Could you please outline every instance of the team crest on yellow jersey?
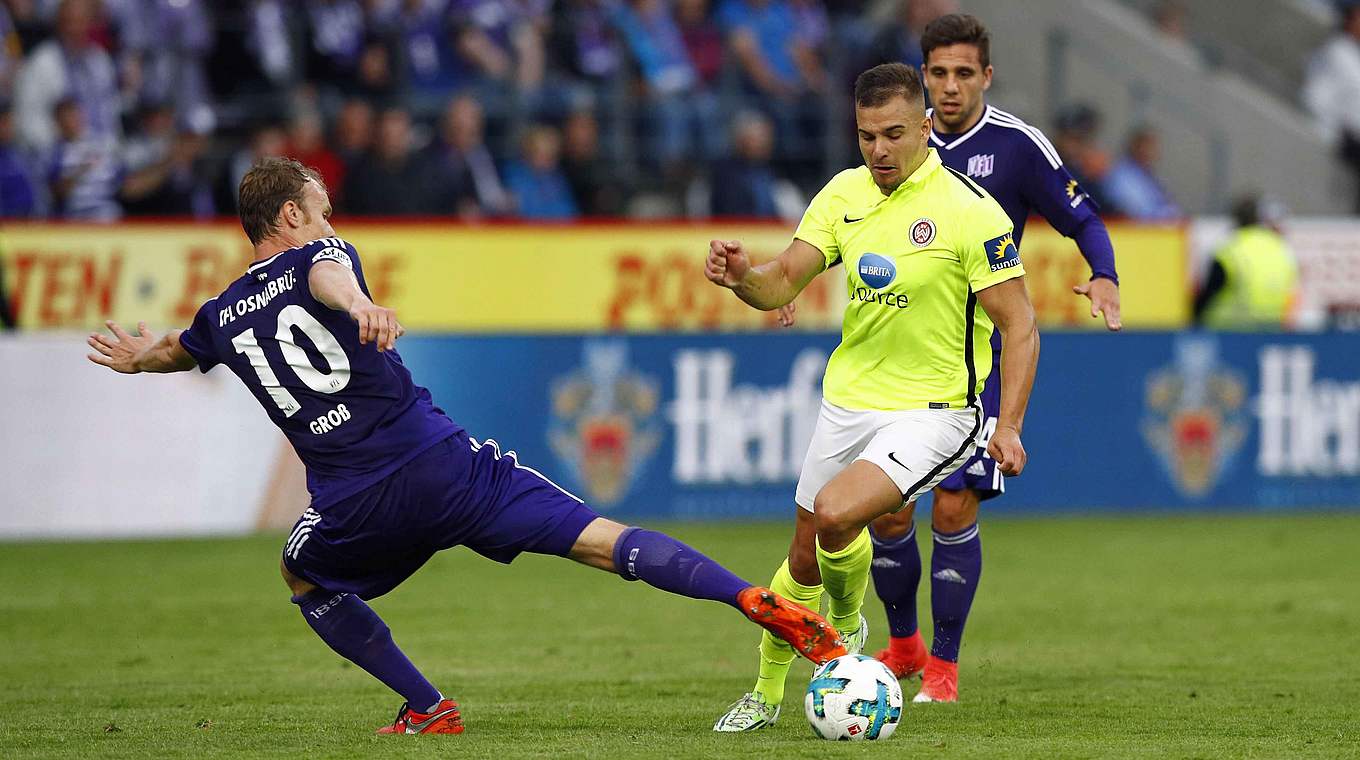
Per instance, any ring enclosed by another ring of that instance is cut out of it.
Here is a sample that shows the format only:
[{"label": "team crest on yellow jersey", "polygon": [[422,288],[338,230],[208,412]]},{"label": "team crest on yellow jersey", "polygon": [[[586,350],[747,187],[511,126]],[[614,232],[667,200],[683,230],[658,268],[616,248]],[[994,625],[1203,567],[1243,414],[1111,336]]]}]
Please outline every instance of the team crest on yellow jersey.
[{"label": "team crest on yellow jersey", "polygon": [[929,218],[920,218],[913,223],[910,229],[910,235],[913,243],[919,247],[924,247],[930,244],[935,239],[936,233],[936,224]]}]

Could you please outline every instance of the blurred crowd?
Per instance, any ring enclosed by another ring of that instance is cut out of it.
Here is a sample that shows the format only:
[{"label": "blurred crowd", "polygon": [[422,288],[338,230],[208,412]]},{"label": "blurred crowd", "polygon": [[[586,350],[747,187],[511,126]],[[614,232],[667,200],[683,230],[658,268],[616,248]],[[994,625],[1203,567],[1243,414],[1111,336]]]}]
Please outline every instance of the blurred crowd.
[{"label": "blurred crowd", "polygon": [[200,0],[0,0],[0,216],[107,221],[129,216],[231,215],[238,179],[257,156],[286,153],[322,170],[338,209],[355,215],[557,219],[607,215],[764,217],[797,212],[807,192],[853,156],[846,93],[856,71],[884,60],[921,61],[916,37],[929,19],[957,9],[953,0]]},{"label": "blurred crowd", "polygon": [[[953,0],[194,0],[0,0],[0,217],[109,221],[129,216],[230,216],[239,179],[258,156],[287,154],[321,170],[338,210],[355,215],[563,220],[591,216],[793,217],[829,173],[856,162],[847,92],[857,72],[885,60],[920,65],[919,32],[936,16],[959,9]],[[1180,212],[1155,177],[1156,134],[1135,130],[1124,157],[1104,160],[1095,144],[1099,116],[1078,105],[1063,116],[1070,158],[1112,212],[1161,219]]]}]

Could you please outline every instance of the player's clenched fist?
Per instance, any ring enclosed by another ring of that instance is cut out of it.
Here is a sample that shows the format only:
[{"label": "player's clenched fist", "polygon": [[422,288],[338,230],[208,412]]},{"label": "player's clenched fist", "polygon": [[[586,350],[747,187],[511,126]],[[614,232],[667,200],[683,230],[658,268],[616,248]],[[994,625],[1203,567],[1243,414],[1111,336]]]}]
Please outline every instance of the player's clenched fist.
[{"label": "player's clenched fist", "polygon": [[1007,476],[1019,476],[1027,463],[1027,456],[1017,431],[1009,426],[1004,426],[997,428],[991,437],[987,449],[988,454],[995,460],[1002,473]]},{"label": "player's clenched fist", "polygon": [[705,275],[713,283],[729,288],[733,288],[740,284],[750,269],[750,261],[739,241],[729,241],[711,240],[709,253],[706,261]]}]

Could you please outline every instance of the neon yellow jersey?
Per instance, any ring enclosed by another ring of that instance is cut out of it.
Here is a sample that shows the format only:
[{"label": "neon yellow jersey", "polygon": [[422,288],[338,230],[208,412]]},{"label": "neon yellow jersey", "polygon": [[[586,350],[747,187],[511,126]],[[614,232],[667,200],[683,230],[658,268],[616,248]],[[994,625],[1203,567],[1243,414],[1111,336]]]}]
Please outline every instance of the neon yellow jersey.
[{"label": "neon yellow jersey", "polygon": [[945,167],[932,147],[922,165],[889,196],[883,196],[865,165],[839,173],[813,198],[794,236],[821,250],[829,267],[844,262],[850,301],[843,318],[842,341],[832,355],[825,374],[823,394],[828,402],[853,410],[898,410],[920,408],[960,408],[973,404],[992,366],[990,339],[994,326],[975,296],[978,291],[1024,274],[1007,215],[992,197],[965,176]]}]

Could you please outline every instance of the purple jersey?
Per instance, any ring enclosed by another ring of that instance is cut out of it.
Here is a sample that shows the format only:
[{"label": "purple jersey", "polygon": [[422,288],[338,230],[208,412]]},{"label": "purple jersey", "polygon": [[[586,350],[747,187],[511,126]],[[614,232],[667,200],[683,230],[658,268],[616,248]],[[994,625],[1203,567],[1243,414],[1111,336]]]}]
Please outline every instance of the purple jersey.
[{"label": "purple jersey", "polygon": [[[960,135],[932,132],[930,142],[946,166],[975,180],[1002,206],[1014,225],[1014,242],[1019,249],[1027,219],[1035,212],[1042,216],[1060,233],[1076,240],[1095,277],[1105,277],[1117,283],[1113,250],[1094,203],[1063,165],[1060,155],[1040,130],[1003,111],[987,105],[978,124]],[[994,370],[989,376],[981,398],[986,419],[977,450],[967,462],[939,485],[946,490],[973,489],[984,500],[1004,493],[1004,478],[985,449],[1000,411],[1000,374],[1001,341],[998,329],[992,335]]]},{"label": "purple jersey", "polygon": [[339,238],[326,238],[284,251],[252,266],[219,296],[204,303],[179,341],[204,373],[219,363],[228,366],[247,386],[288,439],[305,465],[313,509],[321,509],[379,482],[435,444],[462,430],[434,405],[427,390],[415,385],[396,351],[378,352],[374,344],[360,345],[357,325],[347,313],[331,309],[312,297],[308,283],[309,270],[316,262],[331,261],[351,268],[364,294],[369,294],[356,248]]},{"label": "purple jersey", "polygon": [[[1040,130],[1005,112],[987,105],[981,119],[973,128],[961,134],[932,133],[930,140],[944,164],[976,181],[1000,204],[1012,221],[1016,246],[1020,247],[1026,220],[1034,213],[1041,215],[1060,233],[1083,242],[1079,237],[1088,226],[1103,228],[1094,203],[1067,170],[1056,150]],[[1081,251],[1091,265],[1093,274],[1116,279],[1112,252],[1106,257],[1103,251],[1090,251],[1084,246]]]}]

